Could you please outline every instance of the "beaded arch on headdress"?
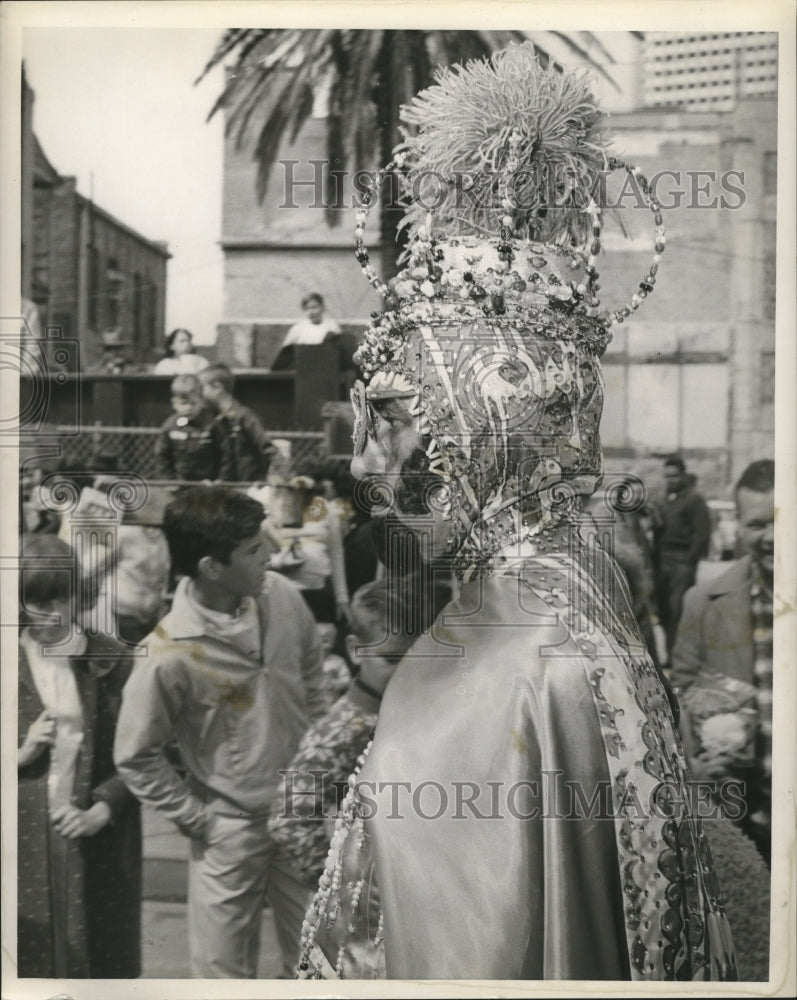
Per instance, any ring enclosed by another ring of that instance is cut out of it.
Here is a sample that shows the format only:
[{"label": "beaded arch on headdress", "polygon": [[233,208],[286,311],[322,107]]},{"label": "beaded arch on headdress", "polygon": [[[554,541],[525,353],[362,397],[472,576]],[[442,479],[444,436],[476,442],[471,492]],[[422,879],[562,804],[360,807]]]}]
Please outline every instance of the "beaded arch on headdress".
[{"label": "beaded arch on headdress", "polygon": [[[435,272],[435,265],[441,258],[436,255],[438,243],[433,233],[434,215],[431,209],[427,215],[427,223],[414,237],[408,252],[408,271],[416,286],[414,298],[402,300],[376,271],[364,241],[365,227],[374,199],[366,191],[356,215],[355,255],[366,278],[386,304],[385,312],[372,314],[373,323],[366,333],[364,349],[359,351],[366,378],[375,364],[369,364],[369,355],[373,355],[373,361],[385,363],[391,345],[390,332],[410,324],[414,325],[411,307],[419,303],[431,305],[441,296],[440,275]],[[592,218],[591,233],[583,249],[570,249],[573,263],[583,263],[584,278],[551,288],[549,299],[572,304],[571,321],[578,340],[584,329],[577,324],[579,315],[595,320],[607,331],[615,324],[622,324],[654,290],[658,268],[666,243],[661,206],[652,195],[646,178],[637,167],[610,157],[607,162],[608,171],[623,169],[632,176],[655,220],[654,255],[648,270],[627,302],[610,312],[600,313],[597,261],[601,250],[601,210],[592,197],[583,211]],[[466,294],[459,297],[471,308],[463,315],[491,319],[506,316],[507,290],[491,291],[465,274]],[[496,246],[499,259],[510,265],[521,244],[513,240],[511,206],[504,203],[507,211]],[[425,322],[432,322],[437,318],[434,308],[426,308],[420,318]],[[521,278],[509,291],[525,291],[527,279]],[[395,160],[376,176],[379,180],[398,164]],[[604,348],[609,338],[598,336],[595,346]],[[542,272],[533,270],[528,277],[539,280]]]}]

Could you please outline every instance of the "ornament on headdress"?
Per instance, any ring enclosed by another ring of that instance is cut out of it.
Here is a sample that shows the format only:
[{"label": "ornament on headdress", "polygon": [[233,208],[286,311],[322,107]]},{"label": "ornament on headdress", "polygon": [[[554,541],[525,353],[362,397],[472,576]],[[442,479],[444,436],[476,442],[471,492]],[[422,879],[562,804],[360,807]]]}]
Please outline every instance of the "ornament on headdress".
[{"label": "ornament on headdress", "polygon": [[[402,112],[404,139],[388,168],[399,168],[409,239],[405,269],[388,285],[378,276],[362,239],[372,198],[366,194],[356,216],[356,256],[367,278],[386,303],[386,312],[376,316],[357,358],[366,377],[383,366],[399,348],[403,330],[415,325],[449,320],[455,310],[458,319],[490,319],[585,343],[600,356],[610,338],[609,328],[629,316],[653,290],[665,240],[661,209],[639,169],[605,154],[610,142],[605,116],[590,93],[585,76],[541,68],[532,46],[513,46],[486,61],[440,70],[436,84],[419,94]],[[601,249],[602,210],[593,197],[605,172],[620,169],[632,175],[655,220],[654,259],[629,302],[610,313],[600,310],[597,262]]]}]

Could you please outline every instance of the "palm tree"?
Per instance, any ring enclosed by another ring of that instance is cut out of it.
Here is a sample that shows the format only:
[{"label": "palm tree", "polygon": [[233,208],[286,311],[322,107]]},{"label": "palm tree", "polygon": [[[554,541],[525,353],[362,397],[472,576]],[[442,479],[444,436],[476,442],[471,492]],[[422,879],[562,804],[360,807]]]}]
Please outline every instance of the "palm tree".
[{"label": "palm tree", "polygon": [[[458,31],[311,29],[231,29],[226,31],[197,82],[216,66],[229,62],[226,83],[207,118],[223,109],[227,112],[226,133],[235,137],[239,148],[248,136],[253,118],[266,108],[253,153],[257,162],[257,198],[262,204],[273,167],[285,138],[293,142],[312,113],[317,96],[325,93],[328,111],[326,130],[326,201],[328,223],[336,226],[342,214],[334,209],[336,184],[330,170],[346,172],[389,162],[394,146],[400,141],[399,114],[401,106],[432,81],[436,68],[455,62],[487,56],[513,42],[528,42],[530,37],[519,31]],[[549,32],[589,66],[611,81],[605,65],[613,59],[593,34]],[[394,262],[400,209],[396,208],[396,178],[387,178],[392,187],[382,199],[380,225],[385,270]],[[537,35],[532,41],[544,66],[555,61]]]}]

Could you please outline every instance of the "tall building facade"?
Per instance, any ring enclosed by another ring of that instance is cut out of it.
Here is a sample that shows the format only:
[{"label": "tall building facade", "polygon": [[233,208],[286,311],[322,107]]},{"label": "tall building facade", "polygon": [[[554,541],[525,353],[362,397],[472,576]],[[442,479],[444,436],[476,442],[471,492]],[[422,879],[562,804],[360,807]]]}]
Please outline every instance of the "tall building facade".
[{"label": "tall building facade", "polygon": [[645,104],[651,107],[677,106],[696,111],[731,111],[740,99],[770,97],[777,95],[778,37],[776,33],[748,32],[687,33],[661,32],[648,33],[645,40],[645,77],[644,90]]},{"label": "tall building facade", "polygon": [[[667,240],[653,295],[623,325],[613,327],[613,338],[603,362],[607,387],[602,436],[610,455],[647,455],[683,451],[712,483],[730,483],[752,459],[774,455],[774,401],[777,108],[772,98],[738,100],[732,112],[696,112],[669,108],[647,109],[612,117],[617,155],[638,166],[651,181],[662,204]],[[613,309],[633,292],[653,253],[652,222],[630,184],[622,191],[617,181],[618,213],[630,231],[625,236],[609,216],[602,240],[606,252],[600,270],[605,305]]]}]

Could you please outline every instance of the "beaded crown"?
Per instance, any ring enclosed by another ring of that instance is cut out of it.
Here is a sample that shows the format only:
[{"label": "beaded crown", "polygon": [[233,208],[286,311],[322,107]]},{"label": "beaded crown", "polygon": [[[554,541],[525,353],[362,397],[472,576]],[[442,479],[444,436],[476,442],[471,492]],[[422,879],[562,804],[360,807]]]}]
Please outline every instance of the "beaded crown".
[{"label": "beaded crown", "polygon": [[[460,319],[487,319],[502,325],[526,326],[587,344],[599,356],[609,342],[611,325],[623,322],[653,290],[666,239],[661,211],[639,169],[605,154],[610,141],[605,120],[583,76],[541,68],[532,46],[512,46],[490,59],[440,71],[436,84],[417,96],[402,112],[405,140],[396,151],[392,165],[400,171],[409,243],[402,272],[388,284],[379,279],[362,240],[371,199],[366,193],[357,216],[355,256],[387,308],[368,329],[358,360],[366,378],[385,364],[402,330],[419,323],[448,322],[455,313]],[[601,174],[620,168],[632,174],[655,219],[654,259],[628,303],[610,312],[600,309],[597,263],[601,250],[602,210],[595,198]]]},{"label": "beaded crown", "polygon": [[[429,469],[452,487],[451,517],[461,516],[464,534],[513,508],[522,519],[566,481],[570,496],[592,493],[603,470],[598,430],[604,397],[599,361],[609,341],[613,324],[623,322],[653,290],[665,238],[661,210],[638,169],[609,157],[607,123],[583,76],[541,67],[532,46],[513,46],[487,60],[447,69],[402,112],[404,140],[393,156],[404,199],[408,245],[397,277],[384,283],[371,263],[363,238],[371,200],[366,196],[356,216],[356,256],[366,277],[385,302],[384,312],[375,314],[355,357],[364,377],[353,391],[356,452],[364,446],[369,406],[381,399],[402,397],[420,422],[420,430],[428,440]],[[612,312],[601,310],[597,267],[603,211],[595,196],[601,176],[618,168],[631,173],[655,218],[654,260],[628,303]]]}]

